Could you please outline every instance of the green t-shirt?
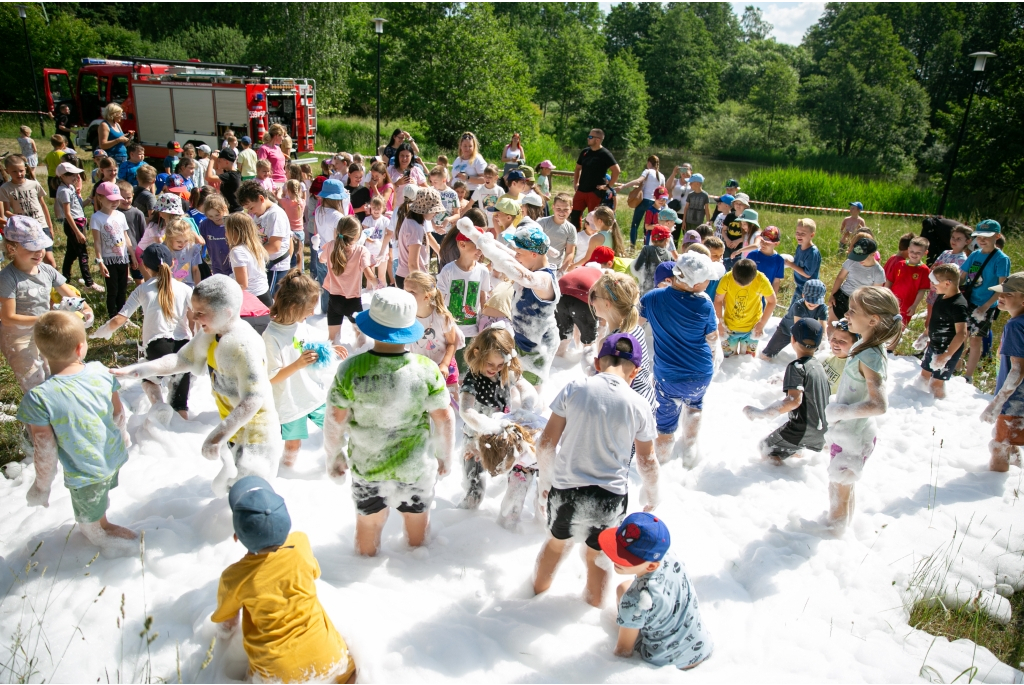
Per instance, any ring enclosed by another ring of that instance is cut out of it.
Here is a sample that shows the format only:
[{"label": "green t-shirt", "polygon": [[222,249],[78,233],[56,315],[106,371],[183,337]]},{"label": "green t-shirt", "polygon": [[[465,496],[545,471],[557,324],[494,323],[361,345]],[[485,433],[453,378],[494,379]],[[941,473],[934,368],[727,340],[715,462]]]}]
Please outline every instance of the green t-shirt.
[{"label": "green t-shirt", "polygon": [[97,362],[90,362],[78,374],[53,376],[26,393],[19,408],[17,419],[28,425],[52,427],[58,448],[58,457],[64,470],[64,483],[69,488],[79,488],[97,483],[110,477],[126,462],[128,455],[120,431],[115,422],[111,393],[119,389],[119,384],[103,365]]},{"label": "green t-shirt", "polygon": [[339,366],[328,397],[331,406],[348,410],[349,447],[348,458],[353,473],[368,481],[418,482],[436,467],[430,442],[430,412],[447,407],[450,401],[444,378],[436,363],[420,355],[409,353],[390,355],[371,351],[348,358]]}]

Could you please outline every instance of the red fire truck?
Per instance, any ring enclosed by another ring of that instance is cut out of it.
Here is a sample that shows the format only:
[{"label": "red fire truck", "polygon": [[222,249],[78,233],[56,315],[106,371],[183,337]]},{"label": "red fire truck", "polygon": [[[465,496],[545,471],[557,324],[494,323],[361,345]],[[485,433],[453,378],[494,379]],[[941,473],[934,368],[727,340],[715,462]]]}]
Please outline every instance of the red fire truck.
[{"label": "red fire truck", "polygon": [[84,58],[77,76],[77,87],[73,87],[67,71],[60,69],[43,69],[46,106],[54,113],[63,104],[69,104],[74,122],[86,127],[79,132],[79,142],[87,147],[88,131],[99,123],[103,107],[112,102],[120,104],[125,114],[121,127],[144,145],[147,157],[164,157],[169,141],[204,143],[215,149],[219,149],[225,130],[232,129],[238,137],[248,135],[257,143],[271,124],[282,124],[293,140],[297,152],[311,152],[314,147],[316,132],[316,105],[315,82],[311,79],[269,77],[264,69],[254,65],[237,65],[129,57],[112,59]]}]

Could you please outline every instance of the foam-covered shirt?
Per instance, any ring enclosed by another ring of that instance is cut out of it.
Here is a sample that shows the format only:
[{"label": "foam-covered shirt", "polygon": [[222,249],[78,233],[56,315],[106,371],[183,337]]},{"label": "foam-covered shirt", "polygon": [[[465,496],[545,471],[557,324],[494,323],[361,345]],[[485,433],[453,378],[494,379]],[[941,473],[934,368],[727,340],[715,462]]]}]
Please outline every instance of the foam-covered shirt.
[{"label": "foam-covered shirt", "polygon": [[[303,418],[326,402],[329,375],[323,370],[311,365],[300,369],[280,383],[272,383],[275,404],[282,424]],[[271,380],[285,367],[295,362],[304,352],[305,343],[326,340],[326,334],[303,322],[284,325],[271,321],[262,335],[267,354],[267,373]]]},{"label": "foam-covered shirt", "polygon": [[[836,394],[836,402],[842,404],[856,404],[869,399],[866,380],[860,369],[860,363],[864,363],[869,368],[879,374],[883,388],[887,377],[887,360],[884,348],[879,345],[859,350],[848,358]],[[837,421],[830,426],[829,439],[846,449],[860,450],[859,454],[868,454],[877,434],[877,427],[874,417],[848,419]]]},{"label": "foam-covered shirt", "polygon": [[339,367],[328,395],[328,401],[331,406],[349,411],[347,422],[349,436],[348,460],[354,474],[369,482],[391,481],[414,483],[431,476],[436,470],[433,446],[430,439],[430,412],[447,407],[451,401],[443,378],[437,365],[424,356],[409,353],[387,354],[372,351],[347,358]]},{"label": "foam-covered shirt", "polygon": [[723,316],[725,326],[732,332],[748,332],[754,329],[760,320],[764,310],[762,299],[774,296],[774,291],[767,277],[759,271],[753,280],[745,286],[740,286],[735,280],[731,271],[724,275],[717,285],[716,296],[724,295]]},{"label": "foam-covered shirt", "polygon": [[515,294],[513,299],[511,317],[516,345],[525,352],[533,352],[542,341],[553,338],[557,339],[557,328],[555,324],[554,311],[560,296],[560,289],[553,269],[549,266],[534,272],[548,274],[552,280],[554,294],[551,300],[541,300],[532,289],[525,287],[518,283],[514,285]]},{"label": "foam-covered shirt", "polygon": [[65,487],[75,489],[98,483],[112,477],[127,460],[128,454],[119,429],[115,422],[112,394],[120,388],[116,379],[100,362],[88,362],[82,371],[69,375],[54,375],[25,393],[17,414],[18,420],[29,425],[51,427],[56,437],[58,459],[63,467]]},{"label": "foam-covered shirt", "polygon": [[[1010,371],[1012,357],[1024,357],[1024,316],[1018,316],[1008,320],[1003,329],[1000,346],[1000,364],[996,386],[996,395],[1000,391]],[[1024,416],[1024,383],[1021,383],[1000,410],[1000,414],[1014,416]]]},{"label": "foam-covered shirt", "polygon": [[683,565],[670,553],[666,553],[657,570],[635,578],[619,602],[616,622],[620,627],[640,630],[636,648],[642,659],[656,666],[672,665],[681,668],[692,666],[708,658],[713,650],[713,643],[709,632],[701,619],[696,593]]},{"label": "foam-covered shirt", "polygon": [[653,289],[640,298],[639,315],[649,322],[653,336],[655,379],[661,381],[678,381],[711,377],[713,373],[713,353],[705,337],[718,329],[718,322],[714,307],[708,297],[702,293],[691,293],[669,287]]}]

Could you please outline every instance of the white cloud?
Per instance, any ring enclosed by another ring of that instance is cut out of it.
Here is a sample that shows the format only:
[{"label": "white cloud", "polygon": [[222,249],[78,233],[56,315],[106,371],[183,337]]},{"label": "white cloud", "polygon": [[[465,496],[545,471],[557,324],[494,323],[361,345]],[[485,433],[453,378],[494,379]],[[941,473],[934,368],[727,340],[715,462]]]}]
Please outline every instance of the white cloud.
[{"label": "white cloud", "polygon": [[732,2],[733,8],[738,16],[742,16],[744,9],[747,5],[754,5],[762,10],[763,18],[774,26],[773,35],[778,42],[795,45],[799,45],[806,30],[817,21],[823,12],[825,6],[825,2]]}]

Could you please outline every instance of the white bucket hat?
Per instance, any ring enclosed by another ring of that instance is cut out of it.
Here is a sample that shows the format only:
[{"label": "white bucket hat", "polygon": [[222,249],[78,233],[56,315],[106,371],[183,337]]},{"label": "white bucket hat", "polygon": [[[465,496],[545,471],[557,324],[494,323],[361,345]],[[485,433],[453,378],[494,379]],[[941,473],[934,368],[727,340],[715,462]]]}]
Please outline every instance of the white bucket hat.
[{"label": "white bucket hat", "polygon": [[407,344],[417,341],[423,336],[424,330],[423,326],[417,319],[417,306],[415,298],[412,294],[394,287],[388,287],[374,292],[369,309],[356,315],[356,324],[361,331],[372,339],[389,344]]}]

